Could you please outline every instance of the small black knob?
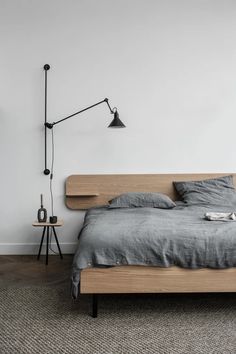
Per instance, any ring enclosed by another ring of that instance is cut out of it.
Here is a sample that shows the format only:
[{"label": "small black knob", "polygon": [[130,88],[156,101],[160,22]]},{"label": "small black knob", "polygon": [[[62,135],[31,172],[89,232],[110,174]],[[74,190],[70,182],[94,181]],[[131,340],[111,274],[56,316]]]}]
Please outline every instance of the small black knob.
[{"label": "small black knob", "polygon": [[50,65],[49,64],[45,64],[44,66],[44,70],[46,70],[46,71],[50,69]]},{"label": "small black knob", "polygon": [[49,175],[50,174],[50,170],[49,169],[45,169],[44,172],[45,175]]}]

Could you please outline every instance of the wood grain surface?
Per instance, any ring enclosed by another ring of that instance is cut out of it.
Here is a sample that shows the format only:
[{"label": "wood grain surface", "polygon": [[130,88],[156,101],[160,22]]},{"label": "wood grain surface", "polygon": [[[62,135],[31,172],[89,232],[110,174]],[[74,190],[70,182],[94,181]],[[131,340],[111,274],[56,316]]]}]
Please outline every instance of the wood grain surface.
[{"label": "wood grain surface", "polygon": [[[189,181],[207,179],[232,174],[232,173],[208,173],[204,174],[125,174],[115,175],[111,174],[97,175],[72,175],[67,178],[66,183],[66,204],[69,209],[87,209],[96,206],[103,205],[107,205],[109,200],[125,192],[160,192],[166,194],[175,201],[178,197],[173,185],[173,181]],[[234,181],[236,184],[236,175],[234,175]]]},{"label": "wood grain surface", "polygon": [[177,293],[200,292],[236,292],[236,268],[222,269],[187,269],[176,267],[164,268],[144,266],[116,266],[109,268],[90,268],[86,269],[81,272],[81,283],[80,287],[81,293],[167,293]]}]

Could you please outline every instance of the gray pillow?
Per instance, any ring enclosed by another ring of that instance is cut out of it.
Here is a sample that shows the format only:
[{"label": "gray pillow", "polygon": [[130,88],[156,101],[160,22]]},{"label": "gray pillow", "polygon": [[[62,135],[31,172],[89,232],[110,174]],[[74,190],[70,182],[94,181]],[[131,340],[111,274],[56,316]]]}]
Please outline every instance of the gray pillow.
[{"label": "gray pillow", "polygon": [[208,204],[222,206],[236,206],[236,193],[233,182],[233,175],[211,179],[196,181],[191,181],[173,182],[176,189],[178,193],[181,197],[183,201],[189,205],[198,204]]},{"label": "gray pillow", "polygon": [[137,192],[128,192],[130,193],[125,193],[109,201],[110,205],[109,208],[125,208],[146,207],[168,209],[175,207],[176,205],[168,196],[160,193]]}]

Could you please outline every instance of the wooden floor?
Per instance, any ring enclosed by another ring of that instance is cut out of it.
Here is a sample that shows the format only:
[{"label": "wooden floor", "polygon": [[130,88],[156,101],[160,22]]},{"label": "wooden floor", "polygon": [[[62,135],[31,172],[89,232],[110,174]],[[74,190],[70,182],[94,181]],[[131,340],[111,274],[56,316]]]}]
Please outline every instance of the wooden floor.
[{"label": "wooden floor", "polygon": [[45,264],[45,257],[41,255],[41,258],[38,262],[36,256],[0,256],[0,287],[7,286],[20,286],[31,285],[52,284],[52,285],[63,282],[69,282],[70,277],[73,258],[73,255],[64,255],[62,261],[59,256],[53,255],[49,257],[49,263],[47,267]]}]

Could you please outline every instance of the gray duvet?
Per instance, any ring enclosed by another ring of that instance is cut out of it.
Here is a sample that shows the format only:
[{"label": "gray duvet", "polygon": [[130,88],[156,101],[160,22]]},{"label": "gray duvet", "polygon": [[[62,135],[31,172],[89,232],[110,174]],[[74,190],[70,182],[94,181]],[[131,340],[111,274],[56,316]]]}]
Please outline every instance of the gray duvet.
[{"label": "gray duvet", "polygon": [[89,210],[86,215],[84,225],[80,234],[78,248],[74,258],[72,278],[72,295],[77,298],[78,293],[80,274],[80,270],[90,267],[99,266],[134,265],[143,265],[163,267],[169,267],[174,265],[186,268],[199,268],[203,267],[218,268],[223,268],[236,266],[236,222],[209,221],[204,219],[205,212],[233,212],[229,208],[209,206],[186,206],[180,204],[173,209],[139,208],[110,209],[106,207],[94,208]]}]

